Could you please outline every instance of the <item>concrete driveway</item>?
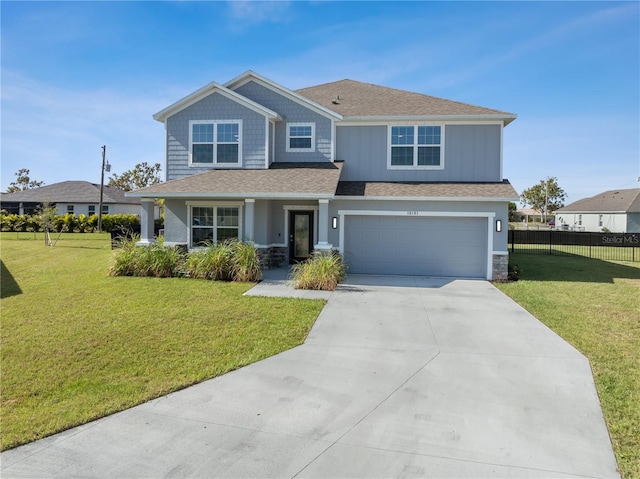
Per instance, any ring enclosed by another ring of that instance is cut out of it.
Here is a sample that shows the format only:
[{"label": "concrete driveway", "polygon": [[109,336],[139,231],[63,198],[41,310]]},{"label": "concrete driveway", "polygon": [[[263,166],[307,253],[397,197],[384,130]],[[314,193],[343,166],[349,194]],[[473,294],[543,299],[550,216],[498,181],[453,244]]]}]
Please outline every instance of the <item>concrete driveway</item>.
[{"label": "concrete driveway", "polygon": [[[503,477],[514,478],[619,477],[587,359],[486,281],[352,276],[330,298],[304,345],[236,371],[103,419],[1,454],[3,477],[360,477]],[[252,294],[286,293],[283,283],[264,281]]]}]

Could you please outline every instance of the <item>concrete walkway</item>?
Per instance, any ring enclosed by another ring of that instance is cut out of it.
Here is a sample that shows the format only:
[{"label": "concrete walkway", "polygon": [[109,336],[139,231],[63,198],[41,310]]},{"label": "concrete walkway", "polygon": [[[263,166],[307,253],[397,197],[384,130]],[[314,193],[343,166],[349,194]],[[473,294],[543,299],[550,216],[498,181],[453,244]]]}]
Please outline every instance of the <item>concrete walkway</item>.
[{"label": "concrete walkway", "polygon": [[[304,345],[236,371],[103,419],[1,454],[3,477],[352,477],[359,478],[434,477],[619,478],[587,359],[486,281],[351,276],[330,298]],[[284,279],[273,277],[257,286],[250,294],[297,294]]]}]

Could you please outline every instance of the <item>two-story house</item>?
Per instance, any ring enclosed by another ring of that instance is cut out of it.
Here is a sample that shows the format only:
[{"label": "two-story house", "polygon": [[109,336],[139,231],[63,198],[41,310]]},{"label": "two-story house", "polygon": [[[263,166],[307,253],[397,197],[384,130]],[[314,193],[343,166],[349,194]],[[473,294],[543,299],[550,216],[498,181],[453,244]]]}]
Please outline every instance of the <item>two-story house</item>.
[{"label": "two-story house", "polygon": [[152,207],[155,198],[165,198],[165,243],[196,248],[206,243],[235,237],[254,242],[267,266],[278,266],[306,259],[313,250],[338,250],[352,273],[446,276],[494,279],[506,277],[508,204],[519,196],[503,175],[502,140],[504,127],[516,118],[515,114],[351,80],[344,80],[293,91],[249,70],[223,85],[211,83],[153,115],[166,126],[166,182],[129,193],[142,200],[142,243],[153,241]]}]

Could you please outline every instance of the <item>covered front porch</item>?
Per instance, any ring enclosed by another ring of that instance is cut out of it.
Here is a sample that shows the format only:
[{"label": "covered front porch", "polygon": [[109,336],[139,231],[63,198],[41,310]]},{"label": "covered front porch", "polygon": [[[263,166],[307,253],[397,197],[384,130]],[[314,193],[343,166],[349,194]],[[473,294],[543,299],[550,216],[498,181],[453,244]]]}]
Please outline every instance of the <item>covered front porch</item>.
[{"label": "covered front porch", "polygon": [[153,204],[156,199],[164,198],[165,210],[164,244],[184,246],[189,249],[201,247],[208,243],[234,238],[254,243],[268,268],[305,260],[314,250],[332,250],[329,230],[335,223],[330,216],[330,202],[334,199],[343,163],[318,163],[273,163],[266,169],[217,169],[155,185],[127,194],[141,199],[141,244],[148,244],[154,241],[153,218]]}]

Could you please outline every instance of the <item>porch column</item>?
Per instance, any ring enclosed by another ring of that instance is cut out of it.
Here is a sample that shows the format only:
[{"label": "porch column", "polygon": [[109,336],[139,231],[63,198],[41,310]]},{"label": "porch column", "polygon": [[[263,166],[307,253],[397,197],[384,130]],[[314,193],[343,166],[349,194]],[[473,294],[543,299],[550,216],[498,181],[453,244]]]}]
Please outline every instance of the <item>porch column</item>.
[{"label": "porch column", "polygon": [[155,202],[153,198],[141,198],[141,213],[140,217],[141,233],[141,238],[139,244],[149,244],[155,242],[154,235],[154,212]]},{"label": "porch column", "polygon": [[332,249],[332,245],[328,243],[329,220],[329,199],[319,199],[318,222],[318,242],[315,246],[315,249],[324,250],[328,250]]},{"label": "porch column", "polygon": [[255,205],[255,199],[245,199],[245,226],[244,237],[245,241],[252,242],[254,241],[254,227]]}]

